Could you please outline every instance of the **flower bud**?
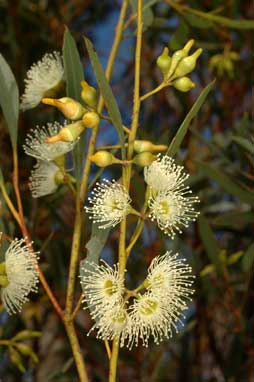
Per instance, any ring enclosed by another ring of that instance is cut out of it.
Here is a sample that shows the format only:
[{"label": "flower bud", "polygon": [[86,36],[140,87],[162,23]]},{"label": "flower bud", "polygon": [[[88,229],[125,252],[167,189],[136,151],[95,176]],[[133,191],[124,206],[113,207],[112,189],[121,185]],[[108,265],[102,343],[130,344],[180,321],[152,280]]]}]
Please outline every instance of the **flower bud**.
[{"label": "flower bud", "polygon": [[92,128],[98,126],[100,122],[100,118],[98,114],[95,112],[89,112],[85,113],[82,119],[82,121],[85,127],[90,128]]},{"label": "flower bud", "polygon": [[166,46],[160,56],[159,55],[156,62],[164,77],[164,78],[167,77],[167,74],[169,70],[171,63],[171,57],[169,57],[169,50]]},{"label": "flower bud", "polygon": [[69,119],[74,120],[80,119],[82,117],[86,110],[80,103],[68,97],[64,97],[59,99],[48,98],[44,98],[42,99],[42,103],[54,106],[63,113],[64,116]]},{"label": "flower bud", "polygon": [[121,161],[113,156],[110,152],[104,150],[100,150],[102,151],[99,151],[89,157],[90,161],[94,162],[97,166],[102,167],[106,167],[112,164],[117,163],[121,163]]},{"label": "flower bud", "polygon": [[48,137],[44,142],[49,144],[61,141],[66,142],[71,142],[73,141],[84,131],[85,127],[82,122],[83,121],[77,121],[77,122],[67,125],[63,128],[61,129],[57,135],[50,137]]},{"label": "flower bud", "polygon": [[82,90],[81,95],[82,98],[87,105],[93,108],[96,108],[97,104],[97,92],[95,88],[91,86],[85,81],[81,81]]},{"label": "flower bud", "polygon": [[147,140],[135,140],[134,143],[134,151],[138,153],[145,152],[145,151],[152,152],[159,152],[164,151],[168,148],[167,147],[166,145],[156,145],[151,142]]},{"label": "flower bud", "polygon": [[15,343],[15,346],[17,349],[22,355],[31,357],[35,363],[39,363],[37,362],[39,361],[37,356],[29,345],[21,343]]},{"label": "flower bud", "polygon": [[171,64],[167,77],[168,78],[174,73],[180,61],[187,56],[190,50],[194,43],[194,40],[192,39],[188,41],[182,50],[177,50],[173,55],[171,60]]},{"label": "flower bud", "polygon": [[155,159],[156,161],[157,156],[152,154],[153,153],[147,152],[142,152],[135,156],[132,161],[137,165],[138,165],[142,167],[149,166]]},{"label": "flower bud", "polygon": [[17,351],[11,346],[9,347],[8,348],[10,356],[10,359],[13,364],[18,367],[19,370],[24,373],[25,372],[25,368],[22,362],[22,360],[21,356],[18,351]]},{"label": "flower bud", "polygon": [[176,88],[176,89],[182,92],[187,92],[193,88],[195,87],[195,83],[191,81],[188,77],[182,77],[177,79],[171,84]]},{"label": "flower bud", "polygon": [[175,77],[180,77],[184,76],[189,73],[193,71],[196,65],[196,62],[198,58],[201,54],[203,49],[199,48],[191,55],[182,59],[177,67],[175,71]]}]

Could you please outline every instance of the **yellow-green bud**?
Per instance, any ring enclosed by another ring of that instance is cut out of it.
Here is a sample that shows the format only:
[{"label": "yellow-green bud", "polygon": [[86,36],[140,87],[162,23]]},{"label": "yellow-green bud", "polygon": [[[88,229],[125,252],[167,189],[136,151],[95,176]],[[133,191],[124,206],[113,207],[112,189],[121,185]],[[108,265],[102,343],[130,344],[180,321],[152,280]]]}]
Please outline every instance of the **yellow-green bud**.
[{"label": "yellow-green bud", "polygon": [[37,356],[29,345],[21,343],[15,343],[15,346],[22,355],[31,357],[36,364],[37,362],[38,364],[39,360]]},{"label": "yellow-green bud", "polygon": [[40,337],[42,334],[42,332],[30,330],[22,330],[12,338],[12,341],[17,341],[24,340],[32,338]]},{"label": "yellow-green bud", "polygon": [[156,62],[164,77],[164,78],[166,77],[170,67],[171,63],[171,57],[169,57],[169,50],[166,46],[160,56],[159,55]]},{"label": "yellow-green bud", "polygon": [[98,126],[100,122],[100,118],[98,114],[95,112],[92,111],[90,112],[85,113],[82,119],[82,121],[85,127],[89,128],[93,128]]},{"label": "yellow-green bud", "polygon": [[76,122],[68,125],[61,129],[57,135],[50,137],[48,137],[44,142],[49,144],[61,141],[66,142],[71,142],[73,141],[84,131],[85,127],[82,122],[83,121],[78,121]]},{"label": "yellow-green bud", "polygon": [[64,97],[59,99],[48,98],[44,98],[42,99],[42,103],[49,105],[55,106],[57,109],[61,111],[66,118],[73,120],[77,120],[81,118],[86,111],[86,109],[78,102],[68,97]]},{"label": "yellow-green bud", "polygon": [[167,147],[166,145],[156,145],[151,142],[147,140],[135,140],[134,143],[134,151],[138,153],[145,152],[159,152],[164,151],[168,148]]},{"label": "yellow-green bud", "polygon": [[155,154],[154,156],[151,152],[142,152],[134,157],[132,161],[137,165],[142,166],[140,167],[148,166],[157,158]]},{"label": "yellow-green bud", "polygon": [[121,163],[121,161],[113,156],[111,153],[105,150],[100,150],[102,151],[99,151],[89,157],[90,161],[94,162],[97,166],[102,167],[106,167],[112,164],[117,163]]},{"label": "yellow-green bud", "polygon": [[191,81],[188,77],[182,77],[180,78],[175,80],[172,84],[176,89],[182,92],[187,92],[193,88],[195,87],[195,83]]},{"label": "yellow-green bud", "polygon": [[186,75],[193,71],[196,65],[196,62],[198,58],[201,54],[203,49],[199,48],[191,55],[182,59],[177,67],[175,71],[175,77],[181,77]]},{"label": "yellow-green bud", "polygon": [[8,348],[10,356],[10,359],[13,364],[18,367],[18,368],[21,372],[25,372],[25,368],[22,362],[22,360],[21,356],[17,350],[16,350],[11,346],[9,347]]},{"label": "yellow-green bud", "polygon": [[87,105],[93,108],[96,108],[97,104],[97,92],[95,88],[91,86],[85,81],[81,81],[82,90],[81,95],[82,98]]},{"label": "yellow-green bud", "polygon": [[168,78],[174,73],[180,61],[187,56],[189,52],[195,41],[192,39],[186,43],[186,44],[183,49],[179,50],[175,52],[174,53],[172,57],[171,64],[167,77]]}]

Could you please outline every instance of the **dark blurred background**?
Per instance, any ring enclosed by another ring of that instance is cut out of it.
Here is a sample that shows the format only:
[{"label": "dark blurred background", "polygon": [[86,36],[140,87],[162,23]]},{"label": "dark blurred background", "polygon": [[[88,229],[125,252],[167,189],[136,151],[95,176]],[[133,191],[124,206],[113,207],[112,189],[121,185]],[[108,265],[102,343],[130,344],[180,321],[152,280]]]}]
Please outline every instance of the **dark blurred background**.
[{"label": "dark blurred background", "polygon": [[[165,45],[170,47],[170,52],[181,48],[191,37],[196,40],[195,46],[204,50],[191,77],[196,84],[195,89],[185,94],[173,89],[165,89],[142,104],[138,139],[148,139],[156,143],[169,144],[175,133],[203,87],[216,77],[215,86],[189,130],[176,159],[191,173],[190,185],[201,200],[201,219],[173,241],[167,238],[153,225],[148,223],[128,262],[127,284],[133,288],[145,277],[147,268],[154,256],[171,249],[182,254],[193,267],[196,278],[194,300],[186,314],[185,326],[170,339],[157,346],[152,343],[148,349],[140,347],[131,351],[121,350],[119,364],[119,382],[152,382],[254,382],[254,322],[253,318],[254,296],[254,234],[254,195],[253,191],[254,165],[253,115],[254,105],[252,93],[253,75],[253,34],[254,24],[246,29],[243,24],[229,24],[222,20],[215,22],[191,12],[179,13],[165,2],[147,1],[142,53],[141,94],[147,92],[160,83],[161,77],[156,65],[156,59]],[[80,0],[58,1],[0,0],[0,50],[14,72],[22,95],[24,88],[24,79],[28,68],[48,51],[61,50],[65,25],[69,28],[76,40],[84,66],[85,78],[89,83],[96,85],[83,41],[84,34],[92,40],[104,67],[111,47],[120,7],[121,1],[88,1]],[[28,179],[34,160],[25,156],[22,147],[27,131],[36,125],[60,119],[60,115],[50,108],[40,106],[20,115],[19,148],[21,187],[26,215],[35,245],[43,252],[41,260],[42,268],[62,305],[64,304],[75,207],[71,193],[64,187],[56,194],[33,201],[28,188]],[[21,373],[11,362],[4,346],[0,347],[0,379],[4,382],[22,382],[77,381],[71,351],[62,326],[42,291],[25,308],[20,316],[8,317],[4,310],[0,314],[0,339],[11,338],[24,327],[42,331],[42,337],[32,343],[40,362],[36,365],[28,358],[24,358],[25,372]],[[111,83],[126,126],[131,122],[135,36],[136,23],[130,19],[117,58]],[[95,333],[85,336],[92,324],[87,311],[79,311],[76,321],[80,340],[92,382],[107,381],[108,363],[104,343],[95,338]],[[226,17],[231,20],[253,20],[254,6],[252,2],[237,0],[191,1],[184,3],[193,9]],[[0,159],[6,178],[10,183],[12,170],[10,141],[1,115],[0,120]],[[132,198],[137,207],[141,207],[144,195],[143,171],[136,168],[131,187]],[[20,235],[0,197],[0,229],[10,235]],[[117,260],[118,230],[113,230],[101,257],[111,263]],[[110,123],[102,123],[97,145],[117,144],[117,135]],[[104,173],[109,177],[120,177],[119,169],[114,167]],[[82,250],[85,257],[85,245],[90,233],[87,227]],[[91,180],[98,170],[94,166]],[[77,285],[77,300],[81,291]],[[130,233],[134,222],[130,220]]]}]

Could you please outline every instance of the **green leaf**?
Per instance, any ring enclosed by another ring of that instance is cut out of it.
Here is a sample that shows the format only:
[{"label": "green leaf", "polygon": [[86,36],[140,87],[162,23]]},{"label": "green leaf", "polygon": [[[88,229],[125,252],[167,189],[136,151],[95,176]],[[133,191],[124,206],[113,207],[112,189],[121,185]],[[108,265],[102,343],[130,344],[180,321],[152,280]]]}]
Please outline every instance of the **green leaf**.
[{"label": "green leaf", "polygon": [[254,29],[254,20],[239,19],[239,20],[232,19],[222,16],[214,14],[211,12],[208,13],[204,12],[194,9],[188,7],[184,7],[185,12],[193,14],[202,18],[218,24],[224,26],[235,29]]},{"label": "green leaf", "polygon": [[[153,5],[159,1],[157,0],[143,0],[142,17],[143,27],[143,31],[144,31],[151,25],[152,25],[154,19],[154,15],[152,9],[151,10],[152,5]],[[131,0],[131,2],[130,2],[133,9],[133,12],[136,13],[137,11],[137,1],[135,0]]]},{"label": "green leaf", "polygon": [[198,165],[201,171],[209,178],[220,185],[225,191],[234,196],[237,197],[243,202],[254,206],[254,194],[253,192],[249,192],[243,189],[238,185],[234,182],[218,168],[214,166],[207,163],[198,163]]},{"label": "green leaf", "polygon": [[103,68],[100,62],[97,54],[92,44],[89,39],[85,38],[85,43],[96,78],[103,97],[108,110],[108,112],[113,124],[117,130],[119,135],[119,139],[122,146],[122,156],[125,160],[124,138],[124,134],[122,125],[122,120],[120,112],[117,103],[115,99],[108,81],[106,78]]},{"label": "green leaf", "polygon": [[220,227],[227,227],[232,228],[238,230],[242,230],[246,225],[254,222],[254,214],[251,212],[229,212],[218,216],[212,220],[213,225],[216,225]]},{"label": "green leaf", "polygon": [[243,256],[242,261],[242,267],[243,271],[247,272],[251,270],[251,268],[254,262],[254,243],[252,243],[247,249]]},{"label": "green leaf", "polygon": [[192,27],[202,29],[208,29],[214,26],[214,25],[211,21],[203,19],[202,17],[194,15],[195,14],[189,14],[185,13],[184,17],[185,19]]},{"label": "green leaf", "polygon": [[13,148],[15,148],[17,144],[18,123],[19,111],[19,93],[16,81],[14,76],[9,66],[3,56],[0,54],[0,103],[6,121],[10,136]]},{"label": "green leaf", "polygon": [[[82,102],[81,95],[81,81],[84,80],[84,74],[82,65],[76,43],[70,32],[68,28],[66,27],[64,35],[63,50],[63,57],[65,74],[66,78],[67,92],[67,96],[72,98],[79,102]],[[75,147],[73,154],[74,154],[74,162],[76,174],[76,179],[79,183],[82,169],[82,163],[84,156],[85,144],[86,140],[85,131],[81,135],[79,140]]]},{"label": "green leaf", "polygon": [[232,139],[232,141],[236,143],[240,146],[245,150],[250,152],[253,156],[254,152],[254,143],[247,139],[239,136],[233,136]]},{"label": "green leaf", "polygon": [[220,253],[221,251],[214,236],[213,232],[207,220],[204,215],[200,214],[198,221],[198,227],[201,240],[208,256],[211,262],[215,266],[216,270],[220,273],[222,272],[222,266],[220,258]]},{"label": "green leaf", "polygon": [[188,38],[189,30],[189,28],[187,24],[183,18],[180,18],[180,22],[178,27],[174,33],[172,35],[169,45],[172,50],[174,50],[181,49],[186,42]]},{"label": "green leaf", "polygon": [[[86,245],[87,253],[87,257],[83,260],[80,263],[80,277],[82,278],[83,275],[89,270],[93,269],[91,265],[91,263],[93,263],[98,264],[101,252],[103,249],[107,240],[110,230],[110,228],[104,229],[99,229],[97,224],[93,223],[92,227],[92,231],[90,240],[88,241]],[[93,309],[90,305],[88,309],[92,312]]]},{"label": "green leaf", "polygon": [[167,151],[167,155],[174,156],[178,150],[186,134],[191,122],[195,116],[196,116],[204,102],[207,96],[211,90],[213,86],[215,81],[213,81],[205,87],[194,104],[182,123],[178,130],[169,147]]}]

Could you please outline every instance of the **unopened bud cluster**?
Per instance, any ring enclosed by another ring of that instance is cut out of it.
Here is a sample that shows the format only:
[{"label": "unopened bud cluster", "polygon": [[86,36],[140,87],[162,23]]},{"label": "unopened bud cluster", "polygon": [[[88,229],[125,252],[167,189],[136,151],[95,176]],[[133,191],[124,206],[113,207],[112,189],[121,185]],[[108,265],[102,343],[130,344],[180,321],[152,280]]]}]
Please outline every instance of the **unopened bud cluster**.
[{"label": "unopened bud cluster", "polygon": [[202,54],[202,49],[200,48],[196,50],[193,54],[189,55],[190,50],[194,44],[194,40],[189,40],[183,48],[173,53],[172,57],[169,56],[169,51],[167,47],[165,47],[161,55],[157,59],[157,64],[163,76],[164,82],[168,84],[172,84],[176,89],[182,92],[187,92],[195,87],[195,83],[191,81],[191,80],[187,75],[192,72],[195,68],[197,59]]}]

